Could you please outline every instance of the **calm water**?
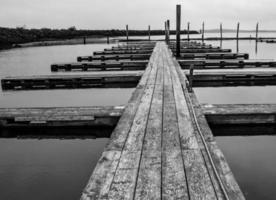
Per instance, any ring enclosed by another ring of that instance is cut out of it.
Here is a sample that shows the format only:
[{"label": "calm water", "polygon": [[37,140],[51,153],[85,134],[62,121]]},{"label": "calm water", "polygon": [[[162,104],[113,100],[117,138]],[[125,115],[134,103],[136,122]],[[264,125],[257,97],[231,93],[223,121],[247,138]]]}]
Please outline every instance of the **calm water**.
[{"label": "calm water", "polygon": [[229,137],[216,137],[219,146],[223,152],[239,184],[247,199],[252,200],[274,200],[276,196],[276,192],[275,188],[276,182],[276,175],[275,171],[276,161],[275,155],[276,149],[276,136],[250,136],[246,137],[234,136]]},{"label": "calm water", "polygon": [[[55,139],[0,139],[0,199],[46,199],[78,199],[108,139],[98,138],[100,139],[69,139],[65,140]],[[235,175],[243,190],[250,199],[268,199],[275,196],[273,185],[275,186],[275,171],[273,167],[276,162],[272,152],[275,152],[275,136],[260,136],[258,137],[216,137]],[[0,92],[0,107],[83,106],[108,105],[125,105],[134,89],[77,89],[75,90],[52,90],[34,91]],[[102,50],[111,46],[103,44],[94,44],[90,45],[59,46],[41,47],[34,47],[8,50],[0,52],[0,78],[8,76],[43,75],[51,75],[50,64],[58,62],[75,62],[77,56],[86,55],[91,55],[93,51]],[[196,88],[196,93],[201,103],[276,103],[276,86],[263,87]],[[239,52],[249,52],[251,58],[266,59],[276,58],[276,44],[259,43],[257,53],[254,41],[239,41]],[[222,48],[232,48],[234,53],[237,49],[236,41],[223,41]],[[220,42],[209,42],[219,47]]]},{"label": "calm water", "polygon": [[[125,88],[123,89],[73,89],[47,90],[25,91],[0,92],[0,107],[44,107],[89,106],[123,105],[126,104],[134,89]],[[72,45],[58,46],[36,47],[23,48],[0,51],[0,78],[10,76],[48,75],[62,74],[60,73],[52,73],[49,66],[54,63],[76,62],[77,56],[86,55],[91,55],[95,51],[99,51],[112,46],[113,45],[101,44],[89,44],[87,45]],[[64,73],[67,74],[92,74],[96,72],[73,72],[71,73]]]},{"label": "calm water", "polygon": [[[80,195],[88,180],[109,138],[85,139],[44,139],[40,140],[36,139],[8,139],[0,138],[0,199],[6,200],[29,199],[51,200],[66,199],[79,199]],[[73,89],[25,91],[5,92],[0,91],[0,107],[52,107],[56,106],[60,107],[75,106],[88,106],[125,105],[130,97],[133,89],[119,89]],[[111,46],[103,44],[94,44],[92,45],[56,46],[44,47],[34,47],[8,50],[0,52],[0,78],[8,76],[47,75],[52,74],[50,70],[50,64],[58,62],[76,62],[76,57],[82,55],[92,55],[93,51],[102,50]],[[52,138],[56,134],[58,130],[23,130],[17,135],[29,135],[29,137],[42,137],[38,135],[48,133]],[[72,130],[63,131],[59,130],[58,135],[62,132],[61,137],[72,138]],[[85,132],[77,130],[76,135],[83,134],[93,134],[93,130],[85,130]],[[106,137],[106,132],[102,132]]]},{"label": "calm water", "polygon": [[200,103],[217,104],[263,104],[268,103],[275,104],[276,102],[276,86],[264,86],[266,87],[260,86],[253,86],[251,87],[218,87],[210,88],[206,87],[202,88],[194,88],[195,93]]},{"label": "calm water", "polygon": [[0,139],[0,200],[16,200],[20,199],[37,200],[56,200],[60,199],[73,200],[79,199],[80,195],[88,180],[99,158],[108,139],[102,138],[97,139],[76,140],[69,140],[47,139],[43,140],[29,139]]}]

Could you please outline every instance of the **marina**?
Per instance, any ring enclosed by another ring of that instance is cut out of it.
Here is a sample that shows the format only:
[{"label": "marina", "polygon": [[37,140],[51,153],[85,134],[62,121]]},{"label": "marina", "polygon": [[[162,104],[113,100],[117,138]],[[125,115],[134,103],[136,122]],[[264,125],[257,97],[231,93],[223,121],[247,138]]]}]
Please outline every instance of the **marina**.
[{"label": "marina", "polygon": [[[237,26],[236,37],[222,37],[222,24],[220,30],[220,37],[213,37],[205,33],[204,21],[199,35],[189,35],[190,23],[185,38],[181,34],[181,5],[176,5],[176,30],[171,30],[170,21],[165,21],[164,37],[151,35],[149,25],[148,37],[135,39],[131,35],[127,24],[125,38],[111,39],[116,43],[110,44],[103,44],[90,50],[86,47],[86,51],[73,53],[71,59],[55,60],[44,63],[42,57],[37,58],[44,71],[34,72],[33,68],[24,67],[15,73],[13,67],[1,74],[0,119],[0,143],[2,144],[0,157],[6,162],[5,168],[15,163],[28,172],[28,167],[20,166],[21,162],[29,155],[36,159],[41,155],[53,159],[53,163],[42,162],[45,167],[54,168],[54,161],[59,159],[55,158],[53,152],[58,151],[58,155],[63,157],[66,165],[71,165],[77,170],[82,170],[79,179],[69,166],[61,173],[63,162],[57,163],[59,168],[49,175],[53,178],[59,174],[63,179],[52,184],[49,195],[35,187],[35,194],[43,198],[63,199],[73,197],[83,200],[106,199],[199,199],[238,200],[259,198],[274,197],[271,187],[276,179],[272,176],[268,178],[273,172],[269,163],[274,161],[269,153],[260,148],[253,149],[261,139],[272,150],[275,137],[276,109],[275,99],[265,95],[276,86],[276,57],[270,57],[269,53],[264,57],[258,57],[258,47],[269,43],[257,44],[264,38],[258,35],[258,23],[256,29],[256,36],[250,37],[239,36],[239,22]],[[265,187],[259,186],[254,194],[251,177],[245,177],[242,173],[249,175],[255,174],[264,183],[269,181],[267,196]],[[257,164],[259,159],[254,158],[253,152],[263,156],[260,160],[268,170],[258,170],[256,166],[247,171],[250,162]],[[69,181],[74,189],[74,195],[64,189],[60,195],[54,188],[66,183],[62,181]],[[51,103],[47,96],[51,92],[64,97],[59,104]],[[25,145],[33,145],[38,154],[25,147],[20,157],[9,145],[20,149]],[[18,104],[5,106],[3,102],[18,96]],[[261,100],[255,100],[243,90],[252,89]],[[20,99],[20,95],[30,96],[24,100],[31,99],[36,103],[29,102],[30,106],[20,106],[26,103]],[[242,45],[255,45],[256,49],[245,51],[239,45],[239,39]],[[3,68],[21,61],[15,57],[11,57]],[[3,179],[11,186],[13,175],[10,171]],[[11,191],[3,192],[4,198],[18,198]],[[80,157],[79,163],[83,167],[77,167],[74,158],[70,160],[70,154]],[[236,94],[237,102],[231,99],[231,94],[240,89],[240,98]],[[18,193],[26,197],[30,195],[20,190],[21,186],[15,185]],[[48,106],[42,106],[43,102],[35,98],[35,94],[48,102]],[[5,157],[7,151],[16,158],[15,162]],[[245,156],[251,156],[244,161],[238,150]],[[78,102],[78,98],[86,99],[87,103]],[[262,178],[260,173],[264,173],[268,180]],[[32,163],[28,157],[25,163]],[[69,173],[75,174],[70,178],[64,178],[69,177]],[[70,94],[76,94],[70,100]],[[51,181],[44,177],[49,185]],[[90,99],[98,99],[94,103]],[[93,155],[89,163],[89,155]],[[27,176],[32,176],[30,171]],[[0,181],[0,186],[5,183]]]}]

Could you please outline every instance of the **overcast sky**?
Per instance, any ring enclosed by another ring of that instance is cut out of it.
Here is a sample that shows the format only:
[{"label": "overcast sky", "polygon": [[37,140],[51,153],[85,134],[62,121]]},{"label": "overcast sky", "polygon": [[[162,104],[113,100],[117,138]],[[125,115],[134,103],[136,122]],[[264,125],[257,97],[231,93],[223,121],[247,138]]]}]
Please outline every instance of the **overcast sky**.
[{"label": "overcast sky", "polygon": [[192,29],[199,29],[203,20],[205,21],[206,29],[214,28],[218,28],[221,21],[224,28],[235,28],[238,20],[241,24],[241,29],[254,29],[257,21],[260,22],[260,29],[276,29],[276,0],[0,0],[0,26],[9,27],[14,27],[26,25],[27,28],[39,28],[43,27],[56,28],[67,28],[71,26],[75,26],[79,29],[123,29],[127,23],[131,29],[144,29],[150,24],[154,30],[163,28],[164,20],[170,19],[173,28],[175,23],[175,8],[176,4],[182,4],[182,28],[190,20]]}]

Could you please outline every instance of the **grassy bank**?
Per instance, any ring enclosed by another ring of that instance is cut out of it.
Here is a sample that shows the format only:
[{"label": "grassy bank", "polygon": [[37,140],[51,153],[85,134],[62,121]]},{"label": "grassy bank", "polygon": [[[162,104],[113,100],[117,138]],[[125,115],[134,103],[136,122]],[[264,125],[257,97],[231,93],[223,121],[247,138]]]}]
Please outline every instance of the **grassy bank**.
[{"label": "grassy bank", "polygon": [[[71,44],[76,44],[83,43],[83,37],[87,37],[86,43],[89,43],[105,41],[107,36],[111,37],[126,36],[126,30],[78,30],[74,27],[66,29],[50,29],[46,28],[38,29],[13,28],[6,28],[0,27],[0,49],[7,48],[25,46],[41,46],[48,45]],[[148,30],[129,30],[129,36],[143,36],[148,35]],[[152,30],[150,35],[163,35],[165,31],[161,30]],[[194,31],[190,31],[191,34],[195,34],[199,32]],[[182,34],[188,33],[186,31],[182,31]],[[171,32],[174,34],[174,31]]]}]

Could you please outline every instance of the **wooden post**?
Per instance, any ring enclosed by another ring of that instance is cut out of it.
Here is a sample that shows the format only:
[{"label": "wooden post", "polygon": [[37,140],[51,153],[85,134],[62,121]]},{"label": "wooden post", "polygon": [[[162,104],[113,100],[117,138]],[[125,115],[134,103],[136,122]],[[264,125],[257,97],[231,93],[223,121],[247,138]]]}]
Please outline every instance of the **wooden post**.
[{"label": "wooden post", "polygon": [[126,25],[126,35],[127,43],[129,40],[129,34],[128,29],[128,25]]},{"label": "wooden post", "polygon": [[176,57],[180,57],[180,38],[181,22],[181,5],[177,5],[176,8]]},{"label": "wooden post", "polygon": [[190,22],[188,22],[187,27],[187,38],[189,42],[190,40]]},{"label": "wooden post", "polygon": [[220,48],[222,48],[223,34],[222,23],[220,23]]},{"label": "wooden post", "polygon": [[168,42],[167,33],[167,21],[164,22],[164,26],[165,32],[164,30],[165,38],[165,42],[167,43]]},{"label": "wooden post", "polygon": [[222,23],[220,23],[220,40],[224,39],[223,38],[223,34]]},{"label": "wooden post", "polygon": [[170,43],[170,20],[167,20],[167,29],[168,39],[168,43]]},{"label": "wooden post", "polygon": [[188,91],[191,92],[192,92],[193,84],[193,77],[194,65],[192,64],[191,63],[190,68],[189,83]]},{"label": "wooden post", "polygon": [[205,25],[203,21],[202,26],[202,42],[204,42],[204,38],[205,30]]},{"label": "wooden post", "polygon": [[259,27],[259,23],[257,23],[256,26],[256,43],[258,40],[258,35]]},{"label": "wooden post", "polygon": [[239,40],[239,33],[240,23],[238,22],[237,26],[237,30],[236,39]]},{"label": "wooden post", "polygon": [[148,29],[149,42],[151,39],[151,28],[149,24]]}]

